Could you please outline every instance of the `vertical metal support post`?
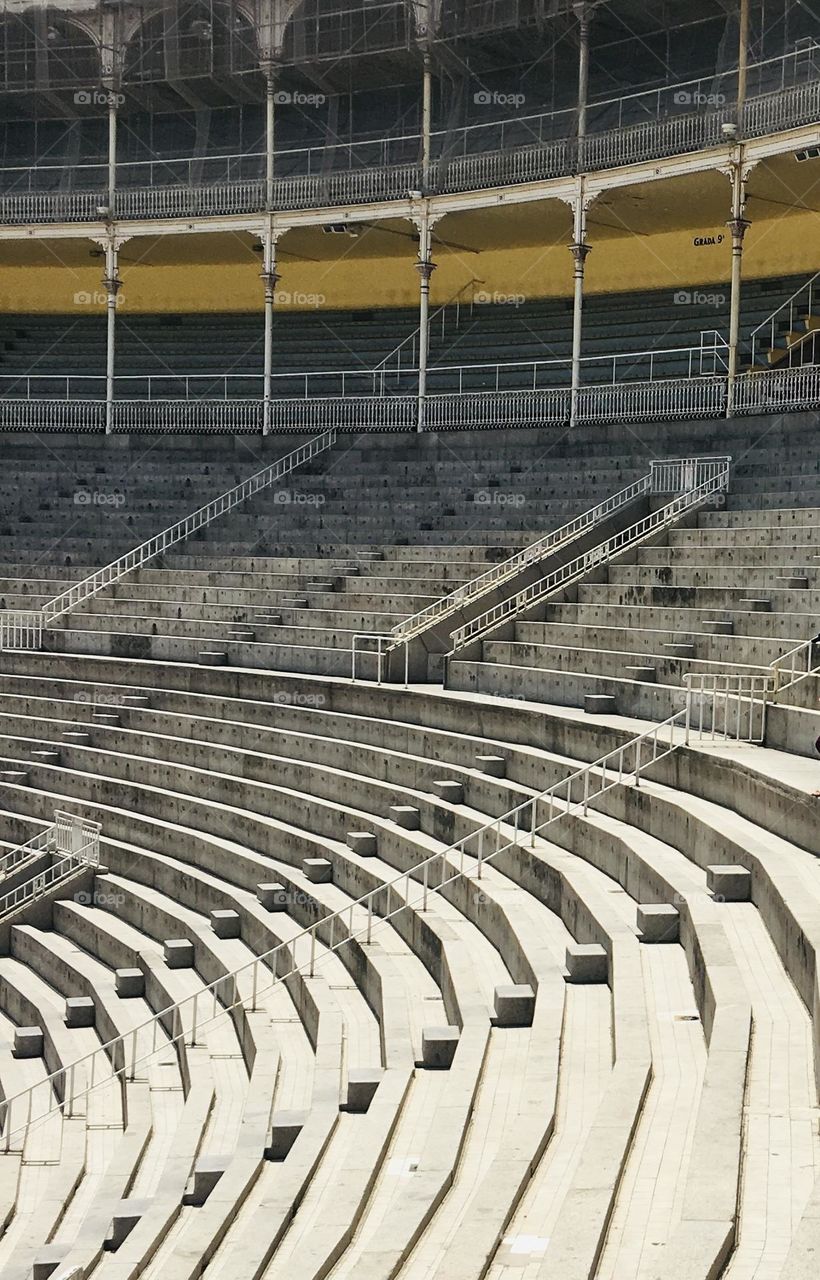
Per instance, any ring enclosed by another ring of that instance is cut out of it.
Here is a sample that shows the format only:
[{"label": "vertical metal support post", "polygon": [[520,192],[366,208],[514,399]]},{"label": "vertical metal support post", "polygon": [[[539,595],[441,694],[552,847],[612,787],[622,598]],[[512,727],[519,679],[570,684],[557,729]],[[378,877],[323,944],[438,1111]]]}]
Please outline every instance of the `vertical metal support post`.
[{"label": "vertical metal support post", "polygon": [[431,251],[432,236],[428,204],[424,200],[418,221],[419,239],[418,260],[415,265],[420,277],[418,380],[417,432],[423,432],[427,389],[427,374],[429,343],[429,308],[430,278],[435,268]]},{"label": "vertical metal support post", "polygon": [[432,61],[430,52],[428,47],[423,56],[422,115],[422,137],[421,141],[422,165],[422,182],[423,194],[427,195],[430,189],[431,167],[432,96]]},{"label": "vertical metal support post", "polygon": [[105,249],[106,257],[106,270],[103,283],[106,294],[107,334],[106,335],[106,433],[110,434],[113,429],[115,365],[116,317],[117,299],[122,283],[118,275],[118,245],[113,224],[109,221],[108,236]]},{"label": "vertical metal support post", "polygon": [[264,353],[263,376],[263,435],[269,434],[271,413],[272,385],[273,310],[276,284],[279,278],[276,271],[276,239],[273,229],[273,216],[268,213],[263,242],[263,269],[260,275],[264,288]]},{"label": "vertical metal support post", "polygon": [[746,201],[743,146],[738,146],[731,165],[732,195],[732,216],[727,224],[732,235],[732,255],[728,365],[726,416],[731,417],[734,413],[739,362],[739,340],[742,282],[742,259],[745,234],[750,224],[744,215]]},{"label": "vertical metal support post", "polygon": [[581,381],[581,365],[583,330],[583,312],[585,269],[585,262],[591,248],[586,241],[586,207],[584,179],[580,176],[574,204],[574,224],[573,241],[570,248],[574,261],[574,291],[571,371],[571,395],[570,426],[575,427],[578,416],[578,404]]}]

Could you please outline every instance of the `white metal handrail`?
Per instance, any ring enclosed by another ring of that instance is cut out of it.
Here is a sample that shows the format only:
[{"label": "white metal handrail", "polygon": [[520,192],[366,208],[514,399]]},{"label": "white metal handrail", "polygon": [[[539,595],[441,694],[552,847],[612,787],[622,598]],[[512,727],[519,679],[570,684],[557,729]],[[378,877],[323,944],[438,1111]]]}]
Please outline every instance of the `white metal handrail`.
[{"label": "white metal handrail", "polygon": [[42,643],[43,620],[41,611],[25,610],[2,610],[0,614],[0,652],[10,650],[38,650]]},{"label": "white metal handrail", "polygon": [[419,611],[392,628],[389,634],[393,648],[414,638],[430,626],[507,581],[521,571],[545,558],[549,553],[574,540],[606,518],[650,491],[652,478],[649,473],[627,486],[505,560]]},{"label": "white metal handrail", "polygon": [[637,545],[648,537],[674,524],[684,515],[696,509],[714,495],[728,487],[730,460],[726,458],[710,478],[685,492],[668,504],[592,548],[516,594],[500,602],[453,632],[450,656],[490,629],[518,615],[592,570],[608,563],[616,555]]},{"label": "white metal handrail", "polygon": [[[0,1130],[5,1151],[19,1148],[30,1126],[60,1111],[70,1118],[78,1101],[96,1087],[110,1080],[112,1069],[133,1081],[137,1068],[168,1047],[159,1035],[162,1027],[183,1053],[209,1025],[240,1007],[257,1010],[260,997],[303,970],[314,976],[318,947],[324,948],[319,959],[356,940],[371,942],[374,929],[406,910],[427,909],[429,896],[468,875],[481,879],[483,867],[505,852],[526,842],[532,846],[554,823],[569,815],[586,814],[595,799],[619,785],[639,785],[643,773],[653,764],[690,742],[688,702],[684,709],[490,821],[453,844],[404,871],[335,912],[329,913],[291,938],[179,1002],[165,1008],[137,1026],[0,1103]],[[418,898],[410,898],[412,884],[422,884]],[[37,1111],[38,1098],[44,1098],[44,1107]]]},{"label": "white metal handrail", "polygon": [[40,833],[18,851],[28,850],[25,857],[37,852],[52,852],[60,855],[50,866],[18,885],[10,892],[0,897],[0,918],[41,897],[53,886],[85,867],[99,865],[99,841],[101,825],[94,821],[57,810],[51,827]]},{"label": "white metal handrail", "polygon": [[813,666],[814,652],[820,642],[817,635],[800,643],[773,661],[770,665],[773,680],[772,693],[776,695],[807,677],[820,672],[820,668]]},{"label": "white metal handrail", "polygon": [[757,348],[761,332],[768,331],[768,348],[775,348],[776,332],[780,318],[787,324],[790,331],[794,329],[796,312],[798,301],[802,299],[806,309],[805,315],[811,315],[815,295],[820,277],[820,270],[806,281],[787,299],[782,303],[765,319],[750,332],[752,366],[757,363]]},{"label": "white metal handrail", "polygon": [[47,850],[53,838],[53,826],[39,832],[28,841],[5,852],[0,858],[0,875],[5,876],[25,862],[29,861],[34,856]]},{"label": "white metal handrail", "polygon": [[758,674],[713,672],[697,672],[684,674],[691,725],[702,738],[707,737],[712,741],[744,741],[757,744],[763,743],[765,737],[767,705],[775,684],[774,676],[767,672]]},{"label": "white metal handrail", "polygon": [[647,474],[495,566],[396,625],[389,634],[392,648],[412,640],[431,625],[504,583],[526,568],[543,560],[548,554],[571,542],[615,513],[644,495],[685,491],[698,486],[723,470],[730,459],[725,456],[661,460],[653,460]]},{"label": "white metal handrail", "polygon": [[128,573],[138,568],[270,485],[331,446],[336,441],[336,430],[331,428],[232,488],[186,517],[71,587],[45,604],[41,610],[43,626],[48,626],[61,616],[93,596]]}]

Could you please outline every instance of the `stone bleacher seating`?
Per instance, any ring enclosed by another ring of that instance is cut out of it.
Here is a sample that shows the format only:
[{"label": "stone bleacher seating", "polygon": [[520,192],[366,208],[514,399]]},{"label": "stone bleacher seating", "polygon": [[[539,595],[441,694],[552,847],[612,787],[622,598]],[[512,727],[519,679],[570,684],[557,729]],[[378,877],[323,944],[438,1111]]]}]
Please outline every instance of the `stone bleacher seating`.
[{"label": "stone bleacher seating", "polygon": [[[714,331],[725,338],[728,332],[729,285],[708,285],[699,290],[660,290],[621,294],[587,294],[584,313],[584,357],[602,357],[584,363],[583,380],[591,384],[613,381],[612,357],[652,350],[661,354],[617,362],[616,380],[698,376],[725,372],[725,353],[708,354]],[[559,361],[538,369],[537,386],[567,385],[571,352],[572,302],[565,298],[529,300],[510,289],[511,302],[471,301],[466,292],[458,313],[451,307],[432,322],[428,389],[433,392],[493,390],[496,385],[496,370],[470,367],[500,363],[520,366],[498,370],[498,385],[501,390],[528,389],[533,385],[532,361]],[[263,331],[261,314],[151,316],[122,313],[117,335],[118,398],[146,398],[160,398],[224,396],[223,374],[229,373],[228,394],[236,398],[261,396]],[[274,395],[285,399],[305,396],[306,373],[337,374],[344,369],[347,394],[393,393],[416,390],[410,339],[419,325],[417,310],[381,308],[351,313],[325,309],[275,312],[273,356]],[[26,396],[64,395],[45,375],[70,376],[73,398],[105,398],[105,316],[76,314],[67,327],[65,315],[4,316],[0,330],[0,396]],[[742,332],[750,333],[805,281],[803,277],[744,282]],[[309,396],[341,394],[341,376],[308,379]],[[384,382],[369,372],[387,361]],[[405,342],[399,368],[391,353]],[[704,359],[688,353],[699,348],[704,333]],[[473,297],[491,299],[494,295],[475,289]],[[183,379],[172,375],[193,375],[187,391]],[[447,366],[468,366],[462,375]]]},{"label": "stone bleacher seating", "polygon": [[[76,1102],[0,1141],[0,1270],[4,1277],[92,1274],[166,1280],[475,1277],[558,1275],[567,1280],[705,1280],[722,1272],[806,1280],[816,1258],[820,1197],[817,762],[794,743],[818,721],[814,686],[772,709],[766,746],[694,740],[604,796],[483,863],[460,863],[451,846],[652,726],[658,705],[637,703],[597,716],[561,691],[574,673],[641,688],[612,674],[613,655],[649,654],[654,633],[679,635],[708,613],[735,622],[733,633],[698,633],[695,656],[666,657],[656,680],[676,710],[687,665],[756,669],[816,628],[817,463],[806,459],[812,418],[644,429],[589,428],[559,440],[542,431],[350,438],[287,480],[287,503],[273,489],[68,618],[44,652],[5,652],[0,659],[0,840],[10,848],[65,807],[102,823],[102,864],[90,890],[57,893],[0,924],[0,1087],[6,1101],[90,1053],[97,1067],[75,1067]],[[645,472],[650,458],[707,450],[736,454],[730,498],[548,609],[479,664],[508,681],[494,690],[456,678],[405,687],[346,679],[351,628],[389,624]],[[3,456],[28,467],[30,511],[72,466],[121,486],[157,525],[257,468],[240,441],[81,440],[73,457],[58,436],[34,466],[32,446],[7,438]],[[5,604],[35,604],[72,571],[104,561],[122,547],[122,506],[60,538],[75,505],[66,501],[39,530],[22,505],[8,517],[1,569]],[[364,928],[362,897],[384,884],[370,941],[319,931],[311,965],[300,931],[348,907],[334,928]],[[301,965],[286,981],[252,984],[252,961],[283,943]],[[418,865],[438,853],[452,878],[422,904]],[[121,1034],[134,1052],[122,1086],[99,1046]],[[42,1034],[42,1052],[15,1053],[15,1034],[27,1026]],[[225,644],[228,666],[199,662],[204,641]],[[557,668],[521,660],[551,644],[564,656]],[[770,610],[734,608],[738,590],[770,599]],[[187,998],[180,1024],[152,1016]],[[79,1027],[64,1002],[90,999]]]}]

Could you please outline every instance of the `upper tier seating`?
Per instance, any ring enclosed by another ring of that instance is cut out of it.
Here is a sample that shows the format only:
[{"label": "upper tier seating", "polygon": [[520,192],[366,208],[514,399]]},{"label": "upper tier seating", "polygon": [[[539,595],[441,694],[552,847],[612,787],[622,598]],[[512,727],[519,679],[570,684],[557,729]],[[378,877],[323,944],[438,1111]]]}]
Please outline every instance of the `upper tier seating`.
[{"label": "upper tier seating", "polygon": [[[666,290],[586,297],[584,312],[584,382],[612,382],[615,356],[617,381],[725,373],[726,352],[709,350],[728,334],[729,285],[720,284],[682,291]],[[260,314],[146,316],[120,311],[117,330],[117,398],[185,398],[257,397],[261,396],[263,337],[260,296]],[[502,390],[533,387],[532,361],[558,361],[538,368],[537,386],[567,385],[572,336],[572,302],[564,298],[526,301],[511,288],[511,302],[468,302],[432,318],[429,391],[488,390],[496,388],[496,370],[469,367],[496,363],[522,366],[499,369],[498,384]],[[399,373],[393,351],[417,330],[418,311],[394,309],[344,312],[323,309],[274,312],[274,394],[281,398],[342,394],[396,393],[415,389],[411,343],[402,348]],[[0,396],[63,397],[67,377],[74,398],[105,398],[105,319],[78,311],[70,316],[4,316],[0,322]],[[743,293],[743,333],[762,323],[803,281],[803,277],[746,282]],[[384,381],[370,373],[386,361]],[[656,353],[627,359],[628,352]],[[308,372],[333,375],[304,379]],[[468,366],[463,374],[446,366]]]}]

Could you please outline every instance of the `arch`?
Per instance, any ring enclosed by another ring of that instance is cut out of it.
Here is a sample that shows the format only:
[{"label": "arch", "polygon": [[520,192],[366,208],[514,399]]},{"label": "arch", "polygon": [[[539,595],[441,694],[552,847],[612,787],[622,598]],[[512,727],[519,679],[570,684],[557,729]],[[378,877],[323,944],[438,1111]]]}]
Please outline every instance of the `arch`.
[{"label": "arch", "polygon": [[0,21],[0,91],[50,89],[62,87],[93,87],[100,84],[101,76],[100,45],[98,36],[85,24],[53,9],[32,9],[23,15],[5,15]]},{"label": "arch", "polygon": [[123,56],[123,79],[126,84],[208,77],[221,78],[259,69],[259,53],[255,25],[244,8],[228,0],[176,0],[159,11],[149,16],[133,31],[125,46]]},{"label": "arch", "polygon": [[292,9],[282,37],[281,58],[285,63],[341,58],[409,47],[415,43],[416,13],[412,0],[301,0]]}]

